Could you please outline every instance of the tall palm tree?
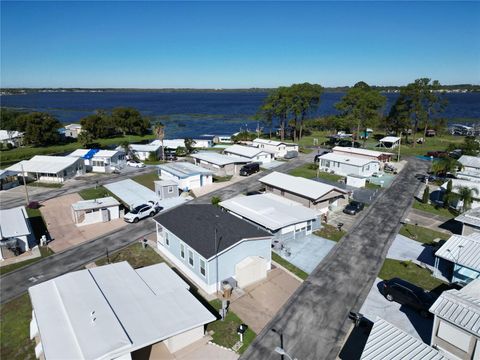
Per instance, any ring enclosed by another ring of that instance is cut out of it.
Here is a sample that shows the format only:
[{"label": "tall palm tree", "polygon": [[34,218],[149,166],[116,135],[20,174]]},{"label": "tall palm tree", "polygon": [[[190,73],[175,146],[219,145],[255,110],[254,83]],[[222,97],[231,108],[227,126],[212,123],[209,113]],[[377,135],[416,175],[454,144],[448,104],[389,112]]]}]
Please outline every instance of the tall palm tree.
[{"label": "tall palm tree", "polygon": [[462,208],[462,212],[464,212],[470,208],[474,198],[475,198],[474,193],[478,195],[479,193],[478,189],[474,188],[470,188],[466,186],[460,186],[457,191],[459,199],[463,202]]},{"label": "tall palm tree", "polygon": [[153,127],[153,132],[155,135],[157,139],[161,141],[161,159],[164,160],[164,149],[163,142],[165,134],[165,127],[163,123],[159,122]]},{"label": "tall palm tree", "polygon": [[437,175],[441,174],[445,176],[448,172],[449,173],[455,174],[458,169],[461,165],[460,164],[457,160],[450,157],[443,157],[433,162],[432,167],[432,171]]}]

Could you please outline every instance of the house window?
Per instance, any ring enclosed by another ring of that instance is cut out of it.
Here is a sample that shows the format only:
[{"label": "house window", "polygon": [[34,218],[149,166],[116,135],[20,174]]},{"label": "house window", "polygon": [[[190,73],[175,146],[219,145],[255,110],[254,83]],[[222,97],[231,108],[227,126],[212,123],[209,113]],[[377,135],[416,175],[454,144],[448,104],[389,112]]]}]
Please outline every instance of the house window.
[{"label": "house window", "polygon": [[206,264],[204,260],[202,259],[200,259],[200,271],[202,275],[202,276],[206,277]]},{"label": "house window", "polygon": [[180,246],[180,254],[182,259],[185,259],[185,246],[186,245],[182,244]]},{"label": "house window", "polygon": [[168,193],[173,193],[174,189],[173,191],[173,186],[169,186],[168,189]]},{"label": "house window", "polygon": [[169,241],[169,237],[167,232],[165,232],[165,243],[168,247],[170,245]]},{"label": "house window", "polygon": [[285,191],[283,190],[281,190],[281,196],[284,196],[285,195]]},{"label": "house window", "polygon": [[194,267],[194,261],[193,252],[192,250],[188,250],[188,261],[190,265],[190,266]]},{"label": "house window", "polygon": [[307,227],[307,231],[311,231],[312,229],[312,223],[310,222],[308,222]]}]

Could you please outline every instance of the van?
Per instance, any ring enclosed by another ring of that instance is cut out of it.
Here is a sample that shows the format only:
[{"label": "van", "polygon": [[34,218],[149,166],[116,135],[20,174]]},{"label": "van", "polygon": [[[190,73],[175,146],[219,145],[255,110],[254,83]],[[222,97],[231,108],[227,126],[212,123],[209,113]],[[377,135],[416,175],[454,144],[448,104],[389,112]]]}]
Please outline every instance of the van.
[{"label": "van", "polygon": [[260,167],[259,163],[250,163],[243,166],[242,167],[239,172],[241,176],[248,176],[252,174],[260,171]]}]

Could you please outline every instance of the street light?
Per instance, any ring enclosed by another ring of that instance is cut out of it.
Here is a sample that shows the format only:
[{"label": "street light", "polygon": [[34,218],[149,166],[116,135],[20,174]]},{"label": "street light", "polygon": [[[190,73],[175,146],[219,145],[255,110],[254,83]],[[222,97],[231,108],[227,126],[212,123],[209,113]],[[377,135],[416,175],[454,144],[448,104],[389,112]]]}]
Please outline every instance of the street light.
[{"label": "street light", "polygon": [[281,357],[285,356],[290,360],[297,360],[293,358],[284,350],[284,349],[280,347],[276,347],[275,350],[275,352],[281,355],[283,356]]},{"label": "street light", "polygon": [[[274,328],[272,328],[271,331],[278,334],[280,337],[280,345],[279,349],[283,349],[284,344],[283,343],[283,332],[281,331],[279,331]],[[284,360],[284,356],[285,355],[281,354],[281,359]]]}]

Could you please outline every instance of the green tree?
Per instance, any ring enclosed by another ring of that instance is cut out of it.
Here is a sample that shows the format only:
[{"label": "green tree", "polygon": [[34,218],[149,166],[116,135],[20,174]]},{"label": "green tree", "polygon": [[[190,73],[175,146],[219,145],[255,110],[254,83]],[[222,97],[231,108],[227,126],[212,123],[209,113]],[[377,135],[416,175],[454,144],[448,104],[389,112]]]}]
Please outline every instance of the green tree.
[{"label": "green tree", "polygon": [[453,188],[453,184],[451,179],[447,182],[447,186],[445,191],[443,194],[443,207],[446,208],[450,207],[451,204],[457,199],[457,195],[456,194],[452,192]]},{"label": "green tree", "polygon": [[385,119],[385,125],[386,129],[390,131],[394,131],[396,135],[401,135],[404,131],[406,135],[407,144],[408,142],[408,131],[410,128],[410,119],[409,106],[408,102],[406,98],[403,94],[400,94],[396,101],[392,106],[387,117]]},{"label": "green tree", "polygon": [[423,193],[422,200],[423,203],[428,204],[429,202],[430,195],[430,191],[429,186],[426,186]]},{"label": "green tree", "polygon": [[29,144],[35,146],[45,146],[60,143],[60,135],[58,131],[63,126],[56,118],[49,114],[40,112],[33,112],[31,113],[22,115],[17,118],[16,122],[19,129],[24,132],[24,138],[23,140],[25,144]]},{"label": "green tree", "polygon": [[285,138],[285,127],[286,127],[289,110],[289,99],[290,95],[288,87],[280,87],[269,93],[266,99],[265,99],[260,111],[268,111],[272,119],[274,118],[278,120],[279,125],[280,129],[280,135],[282,142]]},{"label": "green tree", "polygon": [[304,123],[309,113],[315,113],[320,104],[320,98],[324,88],[317,84],[303,83],[301,84],[293,84],[288,88],[289,96],[287,97],[289,109],[293,116],[295,125],[294,128],[294,141],[303,137],[303,129]]},{"label": "green tree", "polygon": [[78,135],[77,141],[81,144],[83,148],[87,148],[91,146],[90,145],[94,143],[94,139],[91,133],[87,131],[81,131]]},{"label": "green tree", "polygon": [[457,160],[450,157],[444,157],[437,160],[432,163],[432,171],[437,175],[445,175],[448,173],[456,174],[457,169],[459,168],[460,164]]},{"label": "green tree", "polygon": [[159,122],[155,124],[153,128],[153,132],[156,137],[161,143],[161,159],[164,160],[165,158],[165,153],[164,149],[163,142],[165,135],[165,127],[163,123]]},{"label": "green tree", "polygon": [[441,84],[436,80],[432,81],[428,78],[420,78],[401,89],[401,95],[405,100],[413,127],[412,131],[413,135],[413,146],[416,147],[416,133],[418,130],[420,124],[424,123],[424,128],[423,137],[425,142],[426,136],[426,132],[430,123],[432,116],[439,112],[443,111],[446,105],[446,101],[437,91]]},{"label": "green tree", "polygon": [[190,138],[186,138],[184,141],[186,151],[187,155],[192,153],[194,149],[194,145],[197,143],[192,139]]},{"label": "green tree", "polygon": [[1,107],[3,108],[0,108],[0,122],[1,126],[0,126],[2,130],[8,130],[13,131],[18,130],[17,125],[17,118],[21,116],[27,114],[24,112]]},{"label": "green tree", "polygon": [[150,126],[150,121],[142,116],[138,110],[133,108],[127,107],[120,107],[112,110],[112,119],[116,126],[120,131],[124,135],[143,135],[147,133]]},{"label": "green tree", "polygon": [[116,128],[111,117],[103,111],[97,111],[96,113],[85,117],[80,120],[80,123],[82,127],[82,132],[86,131],[86,132],[90,133],[93,139],[106,138],[111,137],[117,134]]},{"label": "green tree", "polygon": [[219,206],[219,203],[222,201],[220,197],[218,196],[213,196],[211,199],[211,204],[215,206]]},{"label": "green tree", "polygon": [[475,188],[470,188],[466,186],[460,186],[457,191],[458,197],[463,203],[462,210],[462,212],[464,212],[471,208],[471,205],[475,197],[474,194],[478,195],[479,193],[477,189]]},{"label": "green tree", "polygon": [[459,144],[455,143],[449,145],[448,150],[452,151],[450,150],[460,149],[462,150],[462,154],[467,155],[474,156],[478,156],[478,155],[480,151],[480,144],[476,139],[475,137],[471,136],[467,136],[466,138],[465,136],[463,143]]},{"label": "green tree", "polygon": [[343,118],[353,124],[356,124],[357,130],[357,138],[359,137],[361,128],[366,134],[367,127],[376,125],[375,124],[379,121],[382,108],[383,108],[386,102],[386,98],[377,90],[372,88],[364,82],[359,82],[349,89],[343,98],[334,106],[340,111]]}]

